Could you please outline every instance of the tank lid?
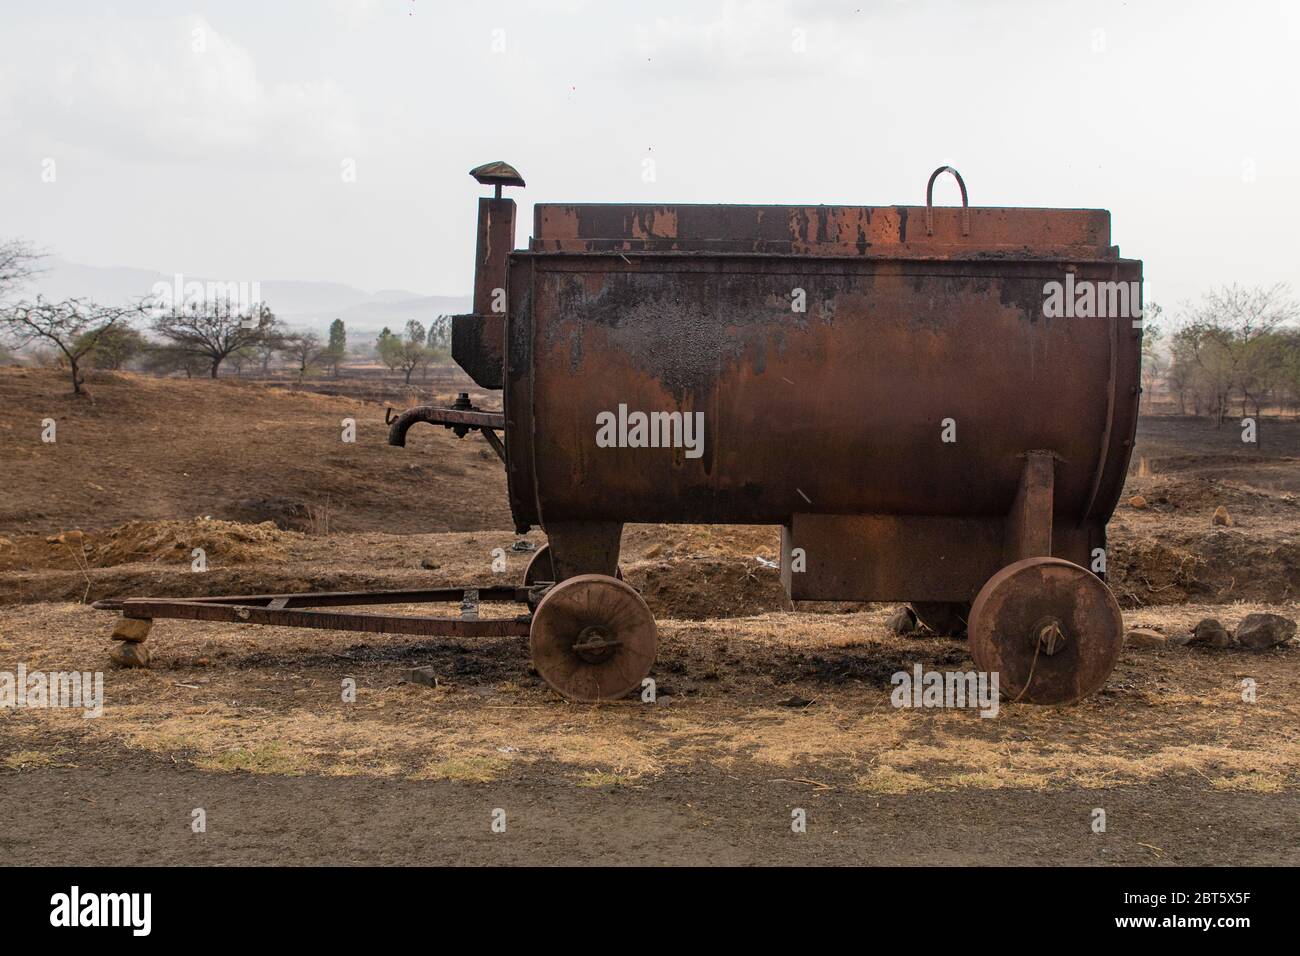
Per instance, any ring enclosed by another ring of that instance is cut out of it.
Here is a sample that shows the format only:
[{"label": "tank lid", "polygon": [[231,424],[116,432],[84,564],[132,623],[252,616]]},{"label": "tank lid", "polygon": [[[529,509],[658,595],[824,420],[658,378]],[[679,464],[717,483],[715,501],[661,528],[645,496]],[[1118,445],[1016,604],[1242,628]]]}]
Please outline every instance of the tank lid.
[{"label": "tank lid", "polygon": [[1024,258],[1114,259],[1117,253],[1110,241],[1110,214],[1107,210],[1010,207],[970,207],[965,222],[962,207],[933,207],[931,228],[927,231],[925,206],[740,205],[536,204],[532,250],[538,252],[638,252],[757,253],[904,258],[968,258],[973,255]]}]

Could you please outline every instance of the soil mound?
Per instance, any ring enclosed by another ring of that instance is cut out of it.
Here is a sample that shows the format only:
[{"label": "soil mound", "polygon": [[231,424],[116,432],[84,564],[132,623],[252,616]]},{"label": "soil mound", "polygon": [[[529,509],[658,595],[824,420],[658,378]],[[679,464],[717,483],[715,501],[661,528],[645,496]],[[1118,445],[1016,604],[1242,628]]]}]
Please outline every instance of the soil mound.
[{"label": "soil mound", "polygon": [[197,518],[190,521],[134,521],[93,537],[88,558],[92,566],[103,567],[142,562],[176,561],[178,556],[188,557],[193,550],[200,547],[209,558],[220,558],[224,564],[282,559],[287,555],[289,542],[300,535],[280,529],[271,520],[252,525],[210,518]]},{"label": "soil mound", "polygon": [[197,518],[189,520],[132,521],[107,531],[68,530],[51,536],[27,535],[0,539],[0,571],[78,570],[142,563],[190,566],[194,549],[202,549],[206,560],[228,565],[282,560],[287,557],[290,545],[302,535],[282,530],[270,521],[253,525],[208,518]]}]

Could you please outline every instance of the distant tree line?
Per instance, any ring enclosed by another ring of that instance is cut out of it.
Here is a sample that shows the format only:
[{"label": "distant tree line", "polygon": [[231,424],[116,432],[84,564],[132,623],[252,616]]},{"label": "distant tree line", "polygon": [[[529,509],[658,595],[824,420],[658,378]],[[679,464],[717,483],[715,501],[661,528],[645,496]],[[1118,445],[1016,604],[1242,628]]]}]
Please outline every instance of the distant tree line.
[{"label": "distant tree line", "polygon": [[380,359],[390,370],[403,372],[406,384],[410,383],[412,374],[417,368],[425,372],[431,364],[450,357],[451,323],[450,316],[436,317],[427,330],[419,321],[408,320],[402,335],[395,334],[387,327],[382,329],[376,341],[376,350]]},{"label": "distant tree line", "polygon": [[[15,351],[22,350],[38,363],[66,368],[75,394],[82,394],[85,368],[119,370],[133,366],[152,373],[216,378],[224,364],[240,375],[247,368],[258,368],[266,374],[277,357],[304,378],[316,369],[328,369],[335,377],[348,355],[347,332],[343,319],[333,319],[325,342],[314,332],[285,331],[266,302],[238,303],[225,296],[170,303],[141,299],[127,306],[106,306],[78,297],[55,302],[41,298],[15,300],[15,292],[39,271],[43,253],[21,240],[0,241],[0,361],[13,361]],[[395,337],[386,327],[375,344],[374,353],[389,368],[403,371],[408,384],[414,371],[450,354],[450,319],[444,315],[427,330],[416,320],[407,323],[404,337]]]},{"label": "distant tree line", "polygon": [[1294,326],[1300,312],[1287,284],[1264,287],[1246,287],[1233,285],[1213,289],[1187,310],[1182,322],[1172,331],[1163,350],[1154,345],[1164,336],[1148,327],[1147,332],[1153,343],[1146,351],[1147,374],[1162,377],[1181,414],[1212,416],[1220,425],[1230,415],[1257,416],[1266,408],[1281,407],[1300,408],[1300,328]]}]

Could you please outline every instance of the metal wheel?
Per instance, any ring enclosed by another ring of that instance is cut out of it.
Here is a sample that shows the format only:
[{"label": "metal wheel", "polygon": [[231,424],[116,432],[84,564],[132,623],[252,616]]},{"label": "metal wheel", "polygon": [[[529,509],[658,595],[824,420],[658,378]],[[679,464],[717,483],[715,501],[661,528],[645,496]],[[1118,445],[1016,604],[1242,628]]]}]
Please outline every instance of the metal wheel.
[{"label": "metal wheel", "polygon": [[[549,544],[545,544],[538,548],[533,554],[526,568],[523,582],[525,586],[531,586],[543,581],[555,581],[555,571],[551,560]],[[619,580],[623,580],[623,574],[620,567],[616,569],[616,576]]]},{"label": "metal wheel", "polygon": [[1095,575],[1076,564],[1057,558],[1033,557],[1009,565],[990,578],[974,600],[968,622],[971,653],[979,670],[999,673],[999,689],[1004,698],[1038,704],[1074,703],[1100,689],[1105,683],[1121,651],[1124,627],[1118,603],[1108,587]]},{"label": "metal wheel", "polygon": [[542,545],[533,554],[526,567],[523,582],[525,586],[530,586],[542,581],[554,581],[554,571],[550,556],[549,545]]},{"label": "metal wheel", "polygon": [[637,591],[622,581],[603,575],[579,575],[556,585],[547,592],[534,611],[530,633],[530,644],[534,665],[546,683],[567,699],[588,702],[618,699],[639,688],[653,665],[657,650],[657,631],[653,615]]},{"label": "metal wheel", "polygon": [[971,607],[967,602],[911,602],[911,606],[919,622],[936,635],[948,637],[960,637],[966,633]]}]

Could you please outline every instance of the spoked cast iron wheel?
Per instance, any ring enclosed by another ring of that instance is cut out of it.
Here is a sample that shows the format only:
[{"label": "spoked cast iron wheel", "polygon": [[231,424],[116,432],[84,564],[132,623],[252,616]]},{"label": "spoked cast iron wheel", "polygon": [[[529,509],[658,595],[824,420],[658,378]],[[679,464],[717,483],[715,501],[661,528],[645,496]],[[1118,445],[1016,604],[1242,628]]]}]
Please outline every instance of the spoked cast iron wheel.
[{"label": "spoked cast iron wheel", "polygon": [[1074,703],[1101,689],[1112,671],[1123,644],[1123,624],[1120,609],[1111,591],[1100,579],[1082,567],[1058,558],[1034,557],[1011,564],[990,578],[974,600],[968,624],[971,655],[980,671],[999,674],[999,691],[1004,698],[1038,704]]},{"label": "spoked cast iron wheel", "polygon": [[[543,545],[535,551],[526,568],[523,582],[525,586],[530,586],[543,581],[555,581],[555,573],[551,559],[549,545]],[[623,574],[620,567],[616,569],[616,576],[619,580],[623,580]]]},{"label": "spoked cast iron wheel", "polygon": [[534,665],[546,683],[567,699],[590,702],[618,699],[639,688],[652,667],[657,653],[657,630],[652,612],[636,590],[622,581],[603,575],[579,575],[556,585],[547,592],[534,611],[529,637]]}]

